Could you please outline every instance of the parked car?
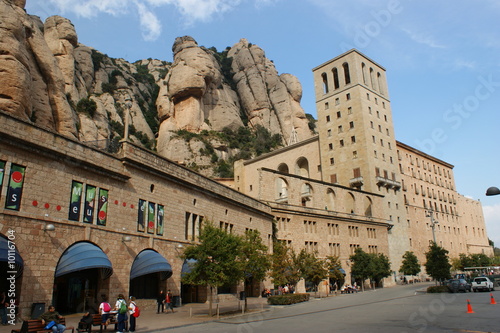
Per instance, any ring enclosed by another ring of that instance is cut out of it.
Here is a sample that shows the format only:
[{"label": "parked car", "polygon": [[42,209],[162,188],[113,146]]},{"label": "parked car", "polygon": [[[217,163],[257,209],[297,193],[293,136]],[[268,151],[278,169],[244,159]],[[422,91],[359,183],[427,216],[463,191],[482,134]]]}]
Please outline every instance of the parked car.
[{"label": "parked car", "polygon": [[487,277],[476,277],[472,282],[472,290],[475,292],[479,290],[494,291],[494,285],[492,281]]},{"label": "parked car", "polygon": [[465,292],[469,291],[470,292],[472,287],[470,283],[469,283],[464,279],[449,279],[447,283],[448,288],[450,292]]}]

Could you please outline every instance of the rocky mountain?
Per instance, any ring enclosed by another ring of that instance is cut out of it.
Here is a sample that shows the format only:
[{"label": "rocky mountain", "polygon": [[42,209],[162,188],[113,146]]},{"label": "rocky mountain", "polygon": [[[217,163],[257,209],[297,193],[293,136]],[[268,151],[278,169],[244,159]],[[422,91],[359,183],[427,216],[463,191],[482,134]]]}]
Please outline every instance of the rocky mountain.
[{"label": "rocky mountain", "polygon": [[241,146],[228,144],[228,136],[237,136],[247,132],[258,134],[260,129],[265,128],[276,146],[287,143],[294,128],[300,139],[306,139],[313,135],[309,122],[300,104],[302,89],[299,80],[291,74],[279,74],[262,49],[244,39],[223,51],[199,46],[191,36],[178,37],[173,44],[173,63],[150,59],[130,63],[123,59],[114,59],[78,42],[78,37],[72,22],[60,16],[51,16],[43,23],[38,17],[27,14],[24,9],[25,0],[0,0],[0,109],[41,126],[97,147],[109,149],[124,136],[125,118],[129,112],[129,139],[150,149],[155,149],[161,155],[184,164],[196,167],[198,171],[210,176],[216,175],[212,166],[216,161],[226,161],[241,152]]}]

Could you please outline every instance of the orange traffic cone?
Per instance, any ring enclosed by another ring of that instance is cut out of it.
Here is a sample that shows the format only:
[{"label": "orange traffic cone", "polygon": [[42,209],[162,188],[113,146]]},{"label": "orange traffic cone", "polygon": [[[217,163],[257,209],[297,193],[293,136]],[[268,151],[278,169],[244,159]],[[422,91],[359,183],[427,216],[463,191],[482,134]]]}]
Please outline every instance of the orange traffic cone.
[{"label": "orange traffic cone", "polygon": [[497,304],[491,292],[490,295],[490,304]]},{"label": "orange traffic cone", "polygon": [[467,298],[467,313],[475,313],[472,309],[472,307],[469,300]]}]

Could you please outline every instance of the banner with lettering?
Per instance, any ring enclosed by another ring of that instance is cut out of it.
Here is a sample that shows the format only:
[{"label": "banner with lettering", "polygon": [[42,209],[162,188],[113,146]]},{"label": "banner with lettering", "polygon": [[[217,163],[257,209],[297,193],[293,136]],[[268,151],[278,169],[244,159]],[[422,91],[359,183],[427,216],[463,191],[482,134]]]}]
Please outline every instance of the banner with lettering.
[{"label": "banner with lettering", "polygon": [[7,189],[7,196],[5,206],[6,209],[16,210],[19,211],[20,209],[21,200],[24,182],[25,167],[13,164],[11,164],[10,177]]},{"label": "banner with lettering", "polygon": [[145,229],[145,225],[144,223],[146,215],[146,206],[147,202],[145,200],[139,199],[138,212],[138,223],[137,230],[141,232],[143,232]]},{"label": "banner with lettering", "polygon": [[153,233],[155,232],[155,216],[156,204],[151,202],[149,202],[148,205],[148,233],[154,234]]},{"label": "banner with lettering", "polygon": [[157,235],[158,235],[162,236],[164,232],[164,206],[158,204],[157,209]]},{"label": "banner with lettering", "polygon": [[82,193],[83,183],[75,181],[72,181],[70,203],[69,215],[68,220],[79,221],[80,219],[81,201],[82,197]]},{"label": "banner with lettering", "polygon": [[105,189],[100,189],[99,192],[98,209],[97,220],[97,224],[100,225],[104,226],[106,225],[107,217],[108,199],[108,195],[109,191]]},{"label": "banner with lettering", "polygon": [[86,185],[85,197],[84,206],[84,214],[83,221],[87,223],[93,223],[94,219],[95,204],[96,188],[95,186],[90,185]]}]

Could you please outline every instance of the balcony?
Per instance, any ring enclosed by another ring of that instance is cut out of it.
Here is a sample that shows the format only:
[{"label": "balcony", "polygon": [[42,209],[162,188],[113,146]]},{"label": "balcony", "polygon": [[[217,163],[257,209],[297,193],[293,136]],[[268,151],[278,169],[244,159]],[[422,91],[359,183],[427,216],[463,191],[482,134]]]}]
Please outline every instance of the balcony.
[{"label": "balcony", "polygon": [[388,188],[388,189],[392,189],[399,190],[401,187],[401,183],[397,181],[382,177],[378,176],[376,178],[376,182],[378,186],[384,186]]},{"label": "balcony", "polygon": [[361,187],[364,183],[363,177],[358,177],[350,179],[349,183],[351,187]]}]

